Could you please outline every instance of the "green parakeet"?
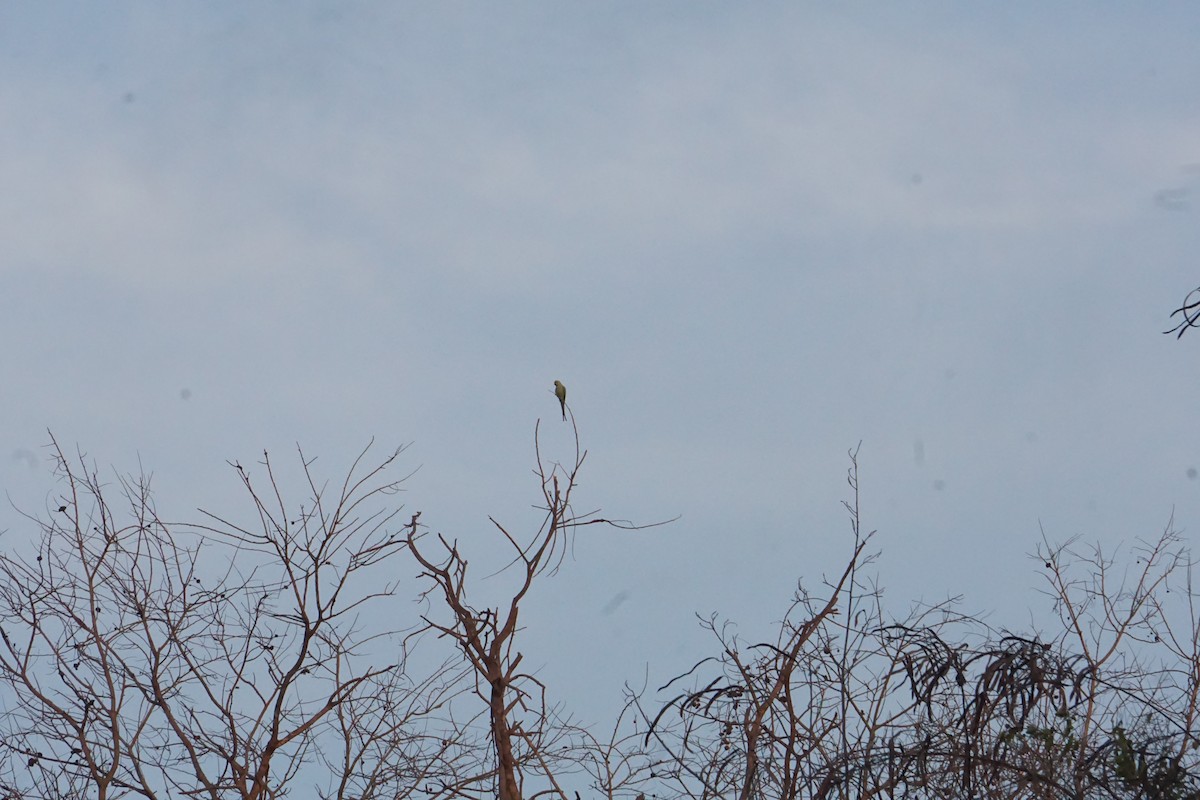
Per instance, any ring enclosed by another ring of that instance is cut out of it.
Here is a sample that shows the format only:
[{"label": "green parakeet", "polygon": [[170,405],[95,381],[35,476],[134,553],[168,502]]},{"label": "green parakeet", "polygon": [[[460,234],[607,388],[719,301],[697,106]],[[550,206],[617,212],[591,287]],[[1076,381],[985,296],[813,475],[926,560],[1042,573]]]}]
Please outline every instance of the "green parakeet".
[{"label": "green parakeet", "polygon": [[563,419],[565,422],[566,418],[565,406],[566,398],[566,388],[560,381],[556,380],[554,382],[554,388],[555,394],[559,401],[562,409]]}]

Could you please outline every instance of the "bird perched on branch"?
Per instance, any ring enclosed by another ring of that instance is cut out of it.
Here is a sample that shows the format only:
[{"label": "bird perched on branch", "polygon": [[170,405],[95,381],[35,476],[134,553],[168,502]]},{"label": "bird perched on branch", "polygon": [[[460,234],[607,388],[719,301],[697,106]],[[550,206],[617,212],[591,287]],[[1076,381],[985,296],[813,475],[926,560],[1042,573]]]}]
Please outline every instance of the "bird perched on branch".
[{"label": "bird perched on branch", "polygon": [[566,388],[560,381],[556,380],[554,382],[554,392],[559,401],[562,410],[563,420],[566,420],[565,404],[566,400]]}]

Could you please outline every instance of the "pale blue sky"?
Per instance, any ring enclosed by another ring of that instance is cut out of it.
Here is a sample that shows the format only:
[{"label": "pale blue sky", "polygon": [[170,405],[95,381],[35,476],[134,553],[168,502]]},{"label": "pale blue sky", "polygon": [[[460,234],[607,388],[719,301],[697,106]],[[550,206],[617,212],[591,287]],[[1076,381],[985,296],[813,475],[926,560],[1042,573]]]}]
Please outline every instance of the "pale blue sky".
[{"label": "pale blue sky", "polygon": [[[781,616],[796,580],[838,570],[848,550],[844,454],[860,440],[865,526],[879,529],[881,579],[896,606],[963,593],[968,609],[995,609],[994,623],[1020,625],[1039,600],[1029,553],[1043,524],[1052,540],[1078,534],[1110,544],[1159,532],[1171,513],[1187,531],[1200,525],[1196,408],[1200,336],[1163,337],[1170,311],[1200,280],[1196,193],[1200,188],[1200,9],[1193,4],[860,4],[548,4],[260,3],[120,4],[0,6],[0,333],[6,342],[0,424],[0,481],[18,506],[37,508],[54,488],[41,450],[47,429],[119,471],[152,470],[168,517],[227,502],[237,486],[224,461],[252,462],[265,447],[284,458],[299,441],[334,476],[372,435],[385,447],[410,442],[408,507],[471,548],[495,538],[485,519],[526,520],[538,488],[531,478],[533,422],[542,417],[550,450],[566,444],[550,383],[565,381],[589,457],[578,504],[642,522],[682,515],[676,524],[635,535],[588,530],[563,576],[542,586],[529,609],[526,653],[561,699],[593,713],[623,679],[686,670],[708,646],[691,615],[719,610],[753,634]],[[33,534],[10,510],[0,515],[10,541]]]}]

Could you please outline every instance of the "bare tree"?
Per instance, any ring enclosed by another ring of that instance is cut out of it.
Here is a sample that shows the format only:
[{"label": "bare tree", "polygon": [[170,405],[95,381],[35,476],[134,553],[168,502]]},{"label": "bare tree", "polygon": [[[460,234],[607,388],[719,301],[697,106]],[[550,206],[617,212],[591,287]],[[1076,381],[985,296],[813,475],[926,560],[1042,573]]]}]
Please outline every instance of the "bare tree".
[{"label": "bare tree", "polygon": [[[446,790],[469,797],[495,796],[502,800],[517,800],[546,793],[567,800],[568,790],[561,781],[563,771],[577,771],[585,744],[579,737],[582,732],[560,718],[547,702],[546,688],[537,678],[521,669],[523,655],[517,648],[520,611],[538,577],[555,574],[561,567],[571,546],[570,538],[584,526],[605,525],[630,529],[636,527],[624,522],[600,518],[595,511],[577,515],[572,506],[572,495],[586,457],[575,428],[573,458],[565,464],[547,461],[541,450],[539,434],[535,427],[536,476],[540,487],[540,524],[532,534],[520,535],[495,519],[488,518],[515,554],[508,567],[515,573],[515,585],[505,602],[496,607],[475,607],[469,597],[468,560],[457,543],[439,534],[432,544],[419,532],[415,516],[408,529],[408,547],[430,585],[425,595],[437,610],[424,618],[430,630],[455,643],[475,675],[475,693],[487,708],[487,729],[494,758],[492,768]],[[531,794],[526,779],[535,776],[543,783]]]},{"label": "bare tree", "polygon": [[[107,487],[81,455],[74,463],[52,444],[64,491],[41,526],[35,554],[0,553],[0,677],[13,699],[3,719],[4,782],[14,796],[47,798],[196,797],[279,798],[306,775],[324,798],[394,797],[407,792],[456,754],[434,731],[457,682],[453,670],[436,663],[419,679],[410,671],[410,636],[362,622],[369,610],[391,601],[396,587],[387,581],[407,543],[402,531],[391,527],[396,512],[377,502],[395,493],[401,481],[385,478],[400,450],[369,470],[362,467],[363,453],[333,491],[319,483],[301,454],[308,499],[298,507],[286,502],[271,461],[264,456],[262,488],[242,465],[232,464],[251,500],[253,525],[213,516],[202,526],[169,525],[155,512],[148,479],[126,479]],[[326,778],[303,769],[313,763],[324,765]]]},{"label": "bare tree", "polygon": [[641,743],[656,770],[642,788],[657,797],[750,799],[913,797],[928,798],[1121,798],[1194,798],[1200,795],[1197,719],[1200,714],[1200,621],[1187,552],[1170,526],[1158,539],[1135,547],[1133,570],[1096,551],[1044,544],[1035,556],[1045,570],[1058,628],[1024,634],[993,630],[979,618],[957,612],[955,602],[912,609],[899,620],[886,614],[879,586],[864,576],[866,536],[859,529],[857,462],[851,452],[849,511],[854,539],[847,567],[816,596],[801,588],[774,640],[748,645],[714,615],[701,621],[714,635],[719,652],[661,688],[671,691],[655,712],[642,694],[634,699],[648,727]]},{"label": "bare tree", "polygon": [[[847,564],[827,586],[823,598],[801,589],[780,625],[776,640],[746,646],[729,623],[721,623],[714,614],[701,622],[715,636],[720,652],[663,686],[664,690],[682,680],[693,679],[693,687],[674,694],[651,716],[643,698],[638,701],[648,727],[643,744],[658,751],[669,766],[657,772],[657,792],[689,798],[836,797],[839,789],[848,789],[855,780],[848,754],[856,747],[874,748],[873,739],[886,731],[888,708],[878,700],[894,688],[885,670],[882,683],[857,685],[864,667],[878,655],[864,646],[864,630],[877,626],[868,603],[878,598],[878,591],[864,583],[859,569],[871,560],[864,555],[872,535],[859,529],[857,453],[852,452],[848,481],[854,496],[847,503],[854,543]],[[711,667],[716,675],[704,676]]]}]

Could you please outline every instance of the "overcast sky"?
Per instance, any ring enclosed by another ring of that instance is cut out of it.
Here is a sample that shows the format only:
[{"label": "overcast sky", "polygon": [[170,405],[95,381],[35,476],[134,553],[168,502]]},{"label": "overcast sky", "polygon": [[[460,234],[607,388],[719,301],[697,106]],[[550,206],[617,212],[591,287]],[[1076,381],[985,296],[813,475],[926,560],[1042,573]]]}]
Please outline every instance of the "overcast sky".
[{"label": "overcast sky", "polygon": [[[1172,515],[1184,531],[1200,530],[1197,430],[1200,335],[1164,336],[1170,313],[1200,280],[1200,9],[1194,4],[869,4],[224,2],[171,4],[121,3],[0,5],[0,364],[0,481],[16,506],[37,512],[55,490],[46,453],[47,429],[113,473],[152,470],[164,517],[186,520],[237,495],[229,459],[251,464],[265,448],[286,459],[299,442],[331,478],[374,436],[379,451],[410,442],[403,465],[419,469],[401,500],[427,523],[485,554],[497,539],[486,518],[527,522],[539,488],[531,475],[535,421],[552,456],[570,454],[551,382],[564,381],[588,457],[577,505],[643,523],[680,516],[672,525],[635,534],[588,529],[563,574],[537,589],[527,614],[526,654],[560,699],[584,708],[628,679],[676,674],[709,650],[692,614],[728,614],[752,637],[782,615],[796,583],[839,570],[849,550],[845,453],[860,442],[864,527],[879,530],[879,573],[895,607],[957,595],[1000,625],[1022,626],[1044,602],[1029,554],[1041,535],[1116,543],[1159,533]],[[10,544],[36,533],[9,508],[0,514]]]}]

